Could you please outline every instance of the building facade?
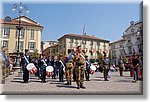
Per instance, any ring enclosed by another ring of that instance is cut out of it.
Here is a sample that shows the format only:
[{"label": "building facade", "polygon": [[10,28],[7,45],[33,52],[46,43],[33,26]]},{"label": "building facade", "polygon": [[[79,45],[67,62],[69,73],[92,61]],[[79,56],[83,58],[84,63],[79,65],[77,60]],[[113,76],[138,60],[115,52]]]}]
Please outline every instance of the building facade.
[{"label": "building facade", "polygon": [[120,57],[125,55],[124,50],[123,41],[125,40],[121,39],[120,40],[113,42],[110,43],[109,49],[111,62],[116,65],[118,65],[118,61]]},{"label": "building facade", "polygon": [[131,20],[130,25],[125,31],[123,34],[123,36],[122,36],[124,40],[124,48],[126,56],[130,56],[134,54],[142,56],[140,55],[143,55],[143,22],[136,22],[132,21]]},{"label": "building facade", "polygon": [[94,36],[85,35],[84,33],[84,35],[72,34],[65,34],[65,35],[61,37],[58,39],[59,43],[59,53],[63,54],[63,55],[67,54],[67,50],[70,49],[74,52],[76,51],[77,46],[79,46],[80,45],[82,49],[83,52],[87,55],[88,55],[88,58],[93,59],[97,59],[99,54],[103,53],[105,51],[107,54],[108,56],[109,52],[109,41],[107,40],[101,39]]},{"label": "building facade", "polygon": [[58,44],[58,41],[43,41],[43,50],[45,50],[47,48],[56,44]]},{"label": "building facade", "polygon": [[109,47],[110,51],[111,60],[113,63],[114,64],[118,64],[118,61],[120,57],[124,57],[128,58],[132,56],[134,54],[142,57],[143,55],[143,22],[139,22],[141,21],[137,22],[131,21],[129,27],[127,27],[127,28],[123,33],[122,39],[119,40],[114,42],[110,43],[110,49]]},{"label": "building facade", "polygon": [[59,54],[59,44],[53,44],[55,45],[50,45],[52,46],[48,47],[47,48],[43,50],[43,54],[47,57],[58,56]]},{"label": "building facade", "polygon": [[[37,53],[41,53],[41,38],[42,32],[44,27],[37,22],[33,20],[32,19],[25,16],[22,16],[21,19],[21,26],[23,26],[23,30],[22,28],[20,35],[19,48],[19,52],[22,53],[23,53],[25,49],[29,49],[29,53],[30,51],[31,53],[35,51],[36,50],[39,52]],[[1,32],[0,37],[0,41],[1,39],[0,43],[8,48],[8,52],[11,54],[17,53],[18,41],[18,35],[19,31],[16,29],[16,25],[17,27],[19,23],[19,18],[10,19],[12,18],[8,16],[6,17],[4,17],[6,18],[1,20],[0,34]]]}]

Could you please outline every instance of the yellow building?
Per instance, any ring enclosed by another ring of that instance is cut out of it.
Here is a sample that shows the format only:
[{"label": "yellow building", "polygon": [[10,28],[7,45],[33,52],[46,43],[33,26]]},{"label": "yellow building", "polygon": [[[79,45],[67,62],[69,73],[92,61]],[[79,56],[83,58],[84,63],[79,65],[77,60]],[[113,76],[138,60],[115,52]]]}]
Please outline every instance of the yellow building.
[{"label": "yellow building", "polygon": [[[35,52],[33,51],[38,50],[38,53],[41,53],[41,38],[42,32],[44,27],[37,22],[33,20],[32,19],[25,16],[22,16],[21,19],[21,26],[23,26],[23,29],[21,30],[19,46],[19,52],[22,53],[23,53],[25,49],[29,49],[29,52]],[[18,40],[18,32],[19,32],[16,28],[16,27],[19,23],[19,18],[16,18],[12,19],[8,16],[6,17],[4,17],[6,18],[1,20],[0,34],[1,32],[0,37],[0,41],[1,39],[0,43],[8,48],[8,52],[11,54],[13,54],[17,52]]]},{"label": "yellow building", "polygon": [[59,54],[59,44],[55,44],[51,45],[51,46],[46,48],[45,50],[44,48],[43,54],[47,57],[58,56]]},{"label": "yellow building", "polygon": [[109,43],[110,41],[98,38],[94,36],[85,35],[71,34],[65,34],[65,35],[61,37],[58,39],[59,43],[59,53],[62,53],[63,55],[67,54],[67,50],[70,49],[74,51],[76,50],[77,46],[79,46],[80,45],[82,49],[83,52],[87,55],[88,55],[88,58],[93,59],[97,59],[99,54],[101,53],[101,55],[104,51],[108,53],[106,54],[109,55]]}]

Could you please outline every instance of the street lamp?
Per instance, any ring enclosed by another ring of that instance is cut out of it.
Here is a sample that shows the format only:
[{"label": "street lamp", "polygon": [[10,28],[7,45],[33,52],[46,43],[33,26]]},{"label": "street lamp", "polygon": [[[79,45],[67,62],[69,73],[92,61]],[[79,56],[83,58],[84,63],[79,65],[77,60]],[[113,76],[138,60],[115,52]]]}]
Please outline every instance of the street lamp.
[{"label": "street lamp", "polygon": [[20,35],[21,31],[23,28],[23,26],[21,26],[21,19],[23,11],[24,10],[27,12],[25,13],[29,13],[28,6],[24,5],[23,6],[21,1],[20,4],[13,4],[13,6],[12,11],[16,12],[15,11],[18,7],[19,13],[19,23],[17,27],[16,25],[17,30],[19,31],[18,36],[18,40],[17,53],[16,62],[14,67],[16,68],[20,68],[20,61],[19,48]]}]

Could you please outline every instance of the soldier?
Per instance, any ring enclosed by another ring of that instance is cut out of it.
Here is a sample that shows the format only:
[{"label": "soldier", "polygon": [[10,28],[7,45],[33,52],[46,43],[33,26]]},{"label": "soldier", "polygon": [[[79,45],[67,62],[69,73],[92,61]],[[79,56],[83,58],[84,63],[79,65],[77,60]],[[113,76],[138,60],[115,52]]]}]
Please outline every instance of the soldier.
[{"label": "soldier", "polygon": [[65,66],[63,63],[63,58],[62,54],[60,54],[58,59],[58,63],[59,73],[59,80],[60,82],[64,82],[63,78]]},{"label": "soldier", "polygon": [[134,73],[133,77],[133,81],[131,81],[136,83],[137,82],[139,77],[138,76],[139,63],[139,59],[134,56],[136,55],[133,55],[133,59],[132,62]]},{"label": "soldier", "polygon": [[55,60],[53,55],[52,58],[50,62],[52,67],[54,68],[53,72],[52,79],[56,79],[57,73],[57,64],[58,62],[55,57]]},{"label": "soldier", "polygon": [[85,56],[86,62],[86,68],[85,73],[86,81],[90,81],[90,78],[89,80],[90,76],[90,68],[91,64],[89,60],[88,61],[88,56],[87,55]]},{"label": "soldier", "polygon": [[6,50],[7,50],[5,46],[3,46],[1,50],[3,51],[0,53],[1,69],[2,67],[1,71],[2,75],[1,83],[4,84],[5,84],[6,80],[6,69],[8,65],[8,61],[6,55],[5,54]]},{"label": "soldier", "polygon": [[24,83],[28,83],[29,77],[29,72],[26,67],[28,65],[28,61],[30,64],[31,60],[30,55],[28,53],[28,49],[25,49],[25,53],[22,57],[21,60],[21,64],[23,71],[23,77]]},{"label": "soldier", "polygon": [[41,83],[46,83],[46,72],[47,60],[46,60],[44,55],[42,53],[40,56],[40,60],[39,58],[38,63],[40,69],[41,81]]},{"label": "soldier", "polygon": [[71,85],[72,79],[73,74],[72,76],[73,70],[73,64],[74,56],[72,54],[70,49],[68,49],[68,53],[65,57],[66,67],[66,77],[67,83],[64,85]]},{"label": "soldier", "polygon": [[86,88],[83,86],[84,78],[84,74],[86,66],[86,63],[85,58],[83,52],[82,54],[81,46],[78,46],[77,49],[76,56],[75,61],[76,59],[76,77],[77,89],[83,88],[84,89]]},{"label": "soldier", "polygon": [[124,76],[123,75],[124,63],[122,58],[121,56],[118,62],[119,68],[120,76]]},{"label": "soldier", "polygon": [[104,54],[103,64],[104,72],[104,79],[105,81],[109,81],[108,78],[107,80],[109,67],[110,62],[106,54]]}]

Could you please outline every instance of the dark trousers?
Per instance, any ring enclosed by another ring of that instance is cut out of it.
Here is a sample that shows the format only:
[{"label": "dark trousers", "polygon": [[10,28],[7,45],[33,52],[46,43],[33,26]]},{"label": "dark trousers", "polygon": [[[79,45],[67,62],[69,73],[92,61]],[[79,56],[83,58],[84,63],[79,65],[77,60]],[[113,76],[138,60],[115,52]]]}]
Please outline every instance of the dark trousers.
[{"label": "dark trousers", "polygon": [[138,68],[134,68],[134,71],[133,80],[136,80],[137,82],[138,78]]},{"label": "dark trousers", "polygon": [[108,80],[107,77],[108,79],[108,74],[109,66],[108,65],[104,65],[104,80],[107,81]]},{"label": "dark trousers", "polygon": [[40,76],[39,67],[36,66],[37,70],[37,73],[36,71],[35,76],[39,77]]},{"label": "dark trousers", "polygon": [[54,67],[52,78],[56,78],[57,73],[57,69],[58,68]]},{"label": "dark trousers", "polygon": [[29,72],[25,67],[23,70],[23,78],[24,82],[28,82],[29,78]]},{"label": "dark trousers", "polygon": [[63,76],[64,74],[63,69],[59,69],[59,81],[61,82],[65,81],[63,80]]},{"label": "dark trousers", "polygon": [[76,72],[74,67],[73,72],[73,80],[76,81]]},{"label": "dark trousers", "polygon": [[86,69],[85,72],[86,81],[87,80],[89,80],[90,76],[90,69]]},{"label": "dark trousers", "polygon": [[42,69],[41,78],[42,82],[45,82],[46,80],[46,69],[44,69],[46,68]]},{"label": "dark trousers", "polygon": [[119,68],[120,76],[123,76],[123,68],[121,67]]}]

